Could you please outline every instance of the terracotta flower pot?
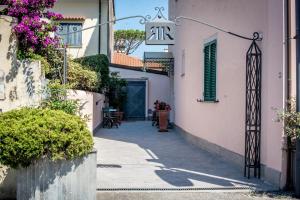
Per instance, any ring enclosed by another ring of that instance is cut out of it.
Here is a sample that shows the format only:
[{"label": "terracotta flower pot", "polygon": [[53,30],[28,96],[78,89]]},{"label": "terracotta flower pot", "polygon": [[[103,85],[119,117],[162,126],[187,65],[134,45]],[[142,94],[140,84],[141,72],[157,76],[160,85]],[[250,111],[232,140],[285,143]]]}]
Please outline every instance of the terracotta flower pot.
[{"label": "terracotta flower pot", "polygon": [[161,110],[159,112],[159,131],[162,132],[168,132],[167,128],[168,126],[168,119],[169,111]]}]

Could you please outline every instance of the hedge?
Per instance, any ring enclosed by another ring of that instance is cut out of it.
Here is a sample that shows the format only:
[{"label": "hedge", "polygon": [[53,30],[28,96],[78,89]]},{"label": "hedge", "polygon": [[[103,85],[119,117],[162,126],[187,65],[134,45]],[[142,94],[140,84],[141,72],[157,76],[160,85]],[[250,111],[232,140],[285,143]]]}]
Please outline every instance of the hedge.
[{"label": "hedge", "polygon": [[93,140],[85,122],[76,116],[67,114],[62,111],[58,111],[43,109],[23,108],[19,110],[15,110],[1,114],[0,115],[0,163],[13,168],[26,167],[32,164],[36,161],[43,158],[48,158],[54,161],[64,159],[68,160],[88,154],[93,149]]},{"label": "hedge", "polygon": [[68,63],[68,78],[67,76],[68,83],[72,89],[83,90],[93,92],[98,92],[100,87],[101,81],[101,77],[94,71],[85,68],[85,66],[84,66],[79,63],[69,60]]},{"label": "hedge", "polygon": [[98,54],[100,55],[89,56],[76,59],[73,60],[83,65],[86,68],[90,70],[92,70],[98,73],[101,78],[100,91],[98,92],[101,92],[101,90],[109,85],[109,61],[107,56],[102,54]]}]

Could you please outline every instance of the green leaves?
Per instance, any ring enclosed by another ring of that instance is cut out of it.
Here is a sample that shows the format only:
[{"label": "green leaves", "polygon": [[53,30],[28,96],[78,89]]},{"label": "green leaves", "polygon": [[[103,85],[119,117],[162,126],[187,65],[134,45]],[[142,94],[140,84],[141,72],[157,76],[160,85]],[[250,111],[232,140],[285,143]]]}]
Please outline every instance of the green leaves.
[{"label": "green leaves", "polygon": [[73,89],[89,91],[94,92],[98,92],[101,82],[101,78],[99,74],[94,71],[88,69],[84,66],[79,63],[69,60],[68,65],[68,82],[71,88]]},{"label": "green leaves", "polygon": [[108,88],[107,87],[109,83],[109,61],[107,56],[102,54],[98,54],[100,55],[89,56],[76,59],[74,61],[81,64],[82,65],[84,69],[94,71],[92,72],[96,72],[98,78],[97,87],[97,91],[94,91],[101,93],[104,88]]},{"label": "green leaves", "polygon": [[91,135],[84,122],[79,117],[67,114],[62,111],[47,110],[27,108],[23,108],[23,109],[11,111],[0,115],[0,163],[15,168],[22,167],[26,167],[38,160],[44,157],[54,160],[65,159],[73,159],[77,157],[82,156],[90,152],[93,147],[93,140]]},{"label": "green leaves", "polygon": [[284,122],[285,126],[285,131],[287,135],[293,138],[300,138],[300,113],[296,111],[296,101],[297,100],[293,99],[292,100],[288,102],[288,106],[286,110],[286,111],[279,113],[278,114],[280,120]]},{"label": "green leaves", "polygon": [[40,108],[55,110],[60,110],[65,112],[68,114],[74,115],[79,114],[79,109],[80,105],[78,100],[68,100],[67,97],[67,87],[63,85],[61,85],[59,81],[52,81],[47,85],[46,92],[47,98],[44,99],[41,103]]},{"label": "green leaves", "polygon": [[121,78],[119,74],[119,72],[111,72],[109,86],[109,88],[107,96],[109,97],[109,101],[110,105],[111,106],[120,110],[120,111],[124,111],[124,105],[127,99],[127,94],[126,90],[127,82],[126,80]]}]

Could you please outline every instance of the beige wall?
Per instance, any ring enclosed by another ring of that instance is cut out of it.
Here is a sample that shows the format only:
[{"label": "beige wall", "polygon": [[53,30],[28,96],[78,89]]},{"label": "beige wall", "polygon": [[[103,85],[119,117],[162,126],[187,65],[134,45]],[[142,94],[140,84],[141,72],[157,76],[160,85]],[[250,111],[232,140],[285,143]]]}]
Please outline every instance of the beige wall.
[{"label": "beige wall", "polygon": [[[175,123],[187,132],[239,154],[244,156],[245,114],[245,55],[250,45],[250,41],[237,38],[208,27],[188,21],[182,21],[177,28],[176,46],[170,47],[174,54],[175,58],[174,92],[175,98]],[[263,52],[262,81],[262,121],[261,154],[262,164],[281,173],[282,159],[281,145],[282,135],[282,124],[275,122],[277,117],[275,109],[282,109],[284,104],[283,83],[284,53],[283,10],[283,0],[277,0],[192,0],[178,1],[170,0],[170,18],[181,15],[199,19],[234,32],[250,37],[254,31],[262,32],[264,40],[259,43]],[[212,39],[217,39],[217,98],[220,103],[213,103],[197,102],[197,99],[203,99],[203,49],[204,43]],[[185,76],[181,76],[181,54],[185,49]]]},{"label": "beige wall", "polygon": [[[101,29],[101,51],[100,49],[101,54],[107,54],[110,58],[113,51],[113,23],[110,23],[110,24],[102,26]],[[101,6],[101,23],[107,22],[108,21],[112,21],[114,18],[113,0],[101,0],[102,5]]]},{"label": "beige wall", "polygon": [[[154,109],[154,103],[157,99],[158,100],[166,102],[170,104],[170,80],[168,76],[150,73],[146,73],[146,72],[123,69],[118,68],[110,67],[110,71],[113,72],[119,72],[121,77],[125,79],[129,79],[146,80],[148,84],[147,85],[147,92],[146,96],[148,105],[146,109]],[[147,115],[147,110],[146,113]]]},{"label": "beige wall", "polygon": [[36,106],[40,102],[41,98],[42,85],[44,81],[44,76],[42,72],[40,62],[21,62],[16,60],[16,37],[12,34],[13,18],[6,16],[0,16],[0,33],[1,37],[0,46],[0,79],[3,79],[0,84],[4,84],[4,97],[2,91],[0,97],[0,109],[4,112],[20,107],[29,106]]},{"label": "beige wall", "polygon": [[[100,22],[99,17],[99,1],[101,1],[101,22],[105,22],[112,18],[113,18],[112,0],[88,0],[84,1],[80,0],[57,0],[59,1],[55,4],[54,11],[63,14],[64,17],[84,17],[85,19],[83,22],[83,29],[97,25]],[[84,56],[94,55],[99,53],[99,26],[82,32],[82,42],[83,44],[81,48],[68,48],[68,52],[72,57],[76,58]],[[105,25],[101,27],[101,47],[100,53],[108,55],[112,48],[112,43],[111,43],[113,35],[112,32],[112,28],[108,29],[108,27],[112,27],[112,25]],[[108,17],[108,9],[110,9],[110,17]],[[111,5],[108,7],[109,3]]]},{"label": "beige wall", "polygon": [[92,133],[102,122],[102,109],[104,105],[105,96],[101,94],[78,90],[68,90],[68,98],[70,99],[79,100],[80,106],[80,113],[81,117],[87,117],[88,121],[87,122],[88,127],[91,132]]},{"label": "beige wall", "polygon": [[[82,17],[86,18],[83,23],[83,29],[89,27],[97,25],[99,21],[99,7],[98,0],[89,0],[85,1],[77,0],[60,0],[55,4],[54,11],[60,13],[65,17]],[[93,29],[87,30],[82,33],[82,44],[83,44],[81,48],[69,48],[67,52],[75,58],[84,56],[89,55],[94,55],[98,53],[99,37],[99,31],[98,27]]]}]

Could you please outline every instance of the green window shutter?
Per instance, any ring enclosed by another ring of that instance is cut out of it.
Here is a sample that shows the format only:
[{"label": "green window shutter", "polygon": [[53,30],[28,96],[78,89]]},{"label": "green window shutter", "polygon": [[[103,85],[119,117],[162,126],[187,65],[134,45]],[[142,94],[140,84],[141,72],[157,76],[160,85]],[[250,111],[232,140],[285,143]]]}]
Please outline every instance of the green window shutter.
[{"label": "green window shutter", "polygon": [[205,45],[204,50],[204,101],[215,101],[216,99],[216,66],[217,46],[216,41],[213,41]]},{"label": "green window shutter", "polygon": [[205,46],[204,51],[204,100],[207,101],[209,99],[210,95],[210,61],[209,57],[210,51],[210,46]]}]

